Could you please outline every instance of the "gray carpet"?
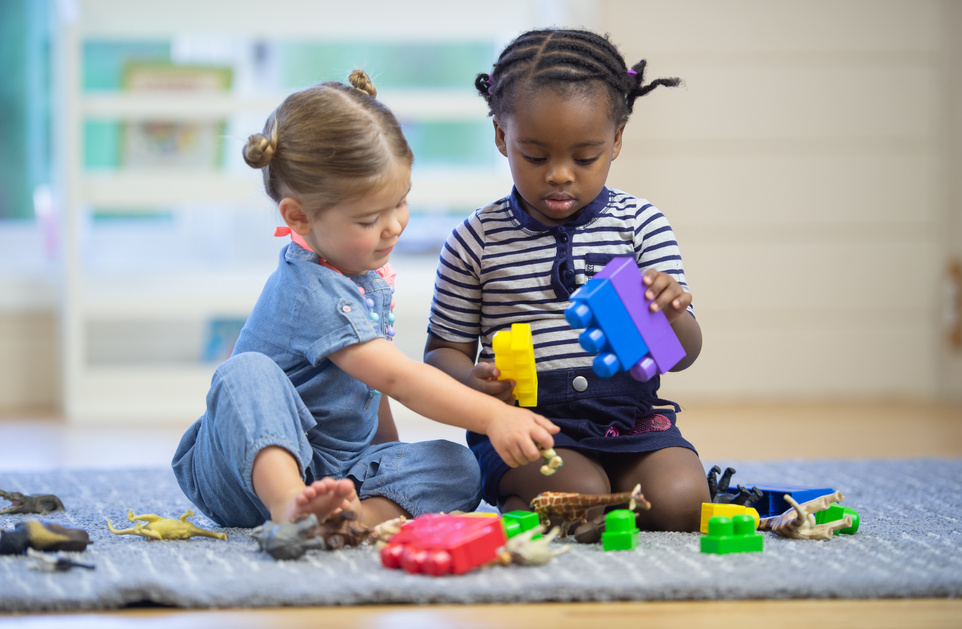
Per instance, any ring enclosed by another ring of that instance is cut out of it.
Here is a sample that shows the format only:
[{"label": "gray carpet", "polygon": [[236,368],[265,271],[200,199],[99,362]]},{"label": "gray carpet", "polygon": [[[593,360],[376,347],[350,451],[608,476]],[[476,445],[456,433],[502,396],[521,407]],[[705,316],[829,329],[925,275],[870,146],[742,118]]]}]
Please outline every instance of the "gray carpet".
[{"label": "gray carpet", "polygon": [[[455,577],[436,578],[383,569],[373,546],[333,552],[313,551],[298,561],[279,562],[258,551],[248,529],[224,529],[230,540],[150,541],[136,536],[115,536],[107,530],[105,518],[127,529],[127,510],[176,518],[190,506],[167,468],[113,471],[56,471],[40,473],[0,473],[0,489],[32,494],[53,493],[61,497],[68,511],[46,518],[66,526],[88,530],[94,543],[84,553],[64,553],[97,568],[50,574],[29,569],[34,560],[24,556],[0,556],[0,611],[60,611],[110,609],[145,603],[191,608],[381,604],[394,603],[473,603],[570,601],[924,597],[959,597],[962,587],[962,460],[799,461],[772,463],[716,462],[737,468],[736,483],[768,482],[840,489],[862,520],[857,535],[840,535],[829,541],[786,540],[766,533],[764,553],[719,556],[700,553],[698,534],[643,533],[639,549],[626,552],[604,552],[599,545],[577,545],[545,567],[496,567]],[[0,515],[0,529],[9,530],[30,515]],[[191,520],[208,528],[212,522],[199,515]]]}]

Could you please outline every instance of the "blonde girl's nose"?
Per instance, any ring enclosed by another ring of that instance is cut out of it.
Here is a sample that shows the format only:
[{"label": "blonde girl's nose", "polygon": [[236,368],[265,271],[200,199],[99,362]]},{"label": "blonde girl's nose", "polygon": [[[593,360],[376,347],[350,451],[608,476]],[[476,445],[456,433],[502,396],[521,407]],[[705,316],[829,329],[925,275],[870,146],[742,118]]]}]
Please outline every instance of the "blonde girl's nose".
[{"label": "blonde girl's nose", "polygon": [[404,217],[399,209],[395,209],[390,215],[384,230],[386,234],[393,235],[400,234],[404,229],[406,222],[406,211]]}]

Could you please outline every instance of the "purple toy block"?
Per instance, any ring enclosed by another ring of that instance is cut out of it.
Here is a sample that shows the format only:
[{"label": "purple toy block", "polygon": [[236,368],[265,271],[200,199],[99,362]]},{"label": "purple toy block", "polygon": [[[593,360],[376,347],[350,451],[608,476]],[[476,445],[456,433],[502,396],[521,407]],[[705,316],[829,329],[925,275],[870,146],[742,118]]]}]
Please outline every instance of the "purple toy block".
[{"label": "purple toy block", "polygon": [[565,312],[566,319],[573,328],[588,328],[579,336],[579,342],[588,353],[598,354],[593,363],[593,370],[601,377],[611,377],[621,370],[627,370],[644,358],[648,351],[646,344],[620,300],[610,281],[601,279],[592,279],[571,295],[572,303]]},{"label": "purple toy block", "polygon": [[645,299],[646,288],[643,283],[643,277],[634,259],[630,257],[620,257],[612,260],[593,279],[606,279],[610,281],[648,348],[649,355],[631,368],[630,373],[637,380],[646,381],[657,373],[666,373],[684,357],[686,353],[662,311],[650,312],[650,300]]}]

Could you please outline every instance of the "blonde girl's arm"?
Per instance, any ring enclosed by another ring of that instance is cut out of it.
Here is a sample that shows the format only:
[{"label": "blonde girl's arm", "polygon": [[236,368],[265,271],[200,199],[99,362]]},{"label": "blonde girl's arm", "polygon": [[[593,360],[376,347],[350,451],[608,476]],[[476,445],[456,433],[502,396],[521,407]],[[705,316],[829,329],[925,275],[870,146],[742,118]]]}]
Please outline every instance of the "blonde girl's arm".
[{"label": "blonde girl's arm", "polygon": [[552,434],[559,429],[547,419],[526,409],[510,406],[495,398],[467,387],[434,367],[410,359],[391,342],[379,338],[366,342],[353,345],[328,356],[332,361],[345,372],[418,413],[438,422],[459,427],[488,436],[496,450],[509,466],[515,467],[541,458],[538,448],[553,448]]}]

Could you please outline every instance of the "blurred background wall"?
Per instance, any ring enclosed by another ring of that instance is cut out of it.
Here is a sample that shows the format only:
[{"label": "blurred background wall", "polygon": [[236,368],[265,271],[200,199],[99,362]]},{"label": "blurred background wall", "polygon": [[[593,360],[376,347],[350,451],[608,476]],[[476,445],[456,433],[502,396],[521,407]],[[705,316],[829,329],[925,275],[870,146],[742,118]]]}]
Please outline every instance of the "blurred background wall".
[{"label": "blurred background wall", "polygon": [[[218,357],[217,330],[229,328],[252,303],[282,244],[267,235],[276,219],[253,174],[237,168],[238,147],[286,92],[319,80],[342,80],[352,64],[370,69],[387,103],[400,113],[418,157],[407,249],[400,251],[399,344],[420,360],[434,261],[444,235],[472,209],[510,191],[510,178],[495,151],[484,106],[471,92],[474,74],[488,69],[502,45],[523,29],[547,25],[583,27],[609,33],[630,64],[647,58],[650,78],[680,76],[686,85],[678,90],[659,89],[638,102],[608,184],[649,199],[667,214],[679,238],[706,346],[694,367],[664,379],[664,396],[678,400],[962,399],[962,350],[958,336],[960,287],[949,270],[962,256],[962,6],[956,0],[682,1],[606,0],[472,3],[366,2],[360,25],[334,2],[279,2],[268,15],[254,3],[165,3],[165,8],[130,8],[125,1],[92,0],[48,4],[43,27],[22,45],[47,45],[49,66],[20,67],[26,86],[37,72],[50,77],[50,176],[33,188],[30,211],[0,221],[0,413],[57,409],[90,392],[104,404],[77,408],[86,417],[129,413],[108,397],[137,401],[139,386],[125,379],[147,362],[164,364],[164,378],[146,379],[145,390],[197,398],[195,410],[144,401],[145,419],[187,422],[202,411],[206,380]],[[129,104],[122,78],[93,75],[96,53],[107,70],[110,45],[158,51],[167,63],[215,65],[233,70],[229,101],[213,96],[201,104],[218,116],[237,107],[220,137],[225,156],[185,210],[124,204],[123,187],[181,181],[189,188],[197,172],[127,177],[123,156],[103,156],[118,147],[117,119],[158,115],[157,104]],[[216,195],[221,174],[244,185],[236,213],[209,211],[233,201]],[[230,270],[207,274],[187,293],[165,290],[218,264]],[[418,78],[441,57],[450,60],[434,83]],[[19,0],[4,0],[3,21],[30,19],[11,9]],[[83,379],[104,364],[116,378],[98,382]],[[139,264],[147,268],[125,278],[117,274]],[[67,350],[79,335],[84,356]],[[222,44],[198,45],[212,31]],[[177,23],[183,34],[156,25]],[[17,152],[4,162],[26,160]],[[387,68],[386,57],[403,59]]]}]

